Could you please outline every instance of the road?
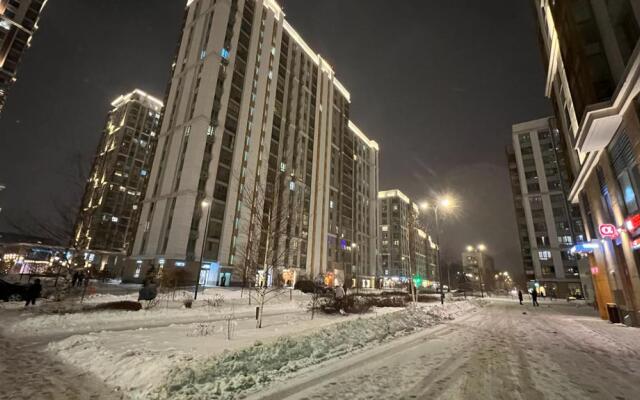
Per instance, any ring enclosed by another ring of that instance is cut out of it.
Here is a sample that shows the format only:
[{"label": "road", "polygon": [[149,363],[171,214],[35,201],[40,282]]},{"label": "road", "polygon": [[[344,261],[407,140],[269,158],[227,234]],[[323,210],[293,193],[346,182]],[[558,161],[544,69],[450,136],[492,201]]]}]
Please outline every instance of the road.
[{"label": "road", "polygon": [[543,304],[537,308],[505,300],[493,302],[480,311],[439,326],[356,355],[328,362],[252,396],[251,399],[424,399],[599,399],[637,399],[640,392],[640,330],[607,323],[595,318],[592,310],[558,301]]}]

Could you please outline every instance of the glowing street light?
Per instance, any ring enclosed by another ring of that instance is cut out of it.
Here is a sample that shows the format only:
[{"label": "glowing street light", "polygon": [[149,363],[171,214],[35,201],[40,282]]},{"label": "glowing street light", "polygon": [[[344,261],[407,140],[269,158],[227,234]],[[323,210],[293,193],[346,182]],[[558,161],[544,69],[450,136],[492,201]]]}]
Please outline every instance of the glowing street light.
[{"label": "glowing street light", "polygon": [[211,209],[211,202],[205,198],[201,203],[202,212],[201,216],[206,214],[206,217],[205,227],[202,239],[201,254],[198,272],[196,278],[196,282],[194,294],[194,300],[196,300],[198,292],[201,272],[203,267],[204,259],[204,253],[209,224]]},{"label": "glowing street light", "polygon": [[[448,211],[454,207],[454,202],[451,196],[447,195],[444,195],[431,202],[427,201],[424,201],[419,204],[420,209],[425,210],[432,209],[434,213],[436,236],[437,257],[436,257],[438,269],[440,284],[441,304],[444,304],[443,277],[440,257],[440,242],[439,235],[440,231],[439,222],[439,210],[443,209]],[[450,291],[450,274],[448,274],[448,285]],[[447,273],[450,273],[449,269]]]},{"label": "glowing street light", "polygon": [[479,244],[477,247],[478,251],[482,252],[486,251],[487,248],[486,247],[484,244]]}]

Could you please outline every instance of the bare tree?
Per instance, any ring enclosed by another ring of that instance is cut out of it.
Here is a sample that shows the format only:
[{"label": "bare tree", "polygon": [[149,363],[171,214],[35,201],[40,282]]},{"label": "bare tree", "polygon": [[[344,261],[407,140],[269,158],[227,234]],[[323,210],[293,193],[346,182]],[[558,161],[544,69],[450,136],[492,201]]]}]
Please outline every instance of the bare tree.
[{"label": "bare tree", "polygon": [[257,328],[261,328],[265,305],[272,300],[284,294],[281,272],[287,265],[289,257],[289,247],[297,244],[298,238],[293,236],[290,231],[290,224],[296,221],[296,215],[290,215],[283,205],[282,197],[288,182],[295,179],[295,176],[288,176],[279,169],[268,185],[260,181],[260,177],[256,177],[256,181],[242,180],[239,203],[242,205],[239,217],[239,244],[235,253],[239,261],[236,268],[242,279],[243,288],[247,288],[249,295],[249,301],[255,300],[258,308]]}]

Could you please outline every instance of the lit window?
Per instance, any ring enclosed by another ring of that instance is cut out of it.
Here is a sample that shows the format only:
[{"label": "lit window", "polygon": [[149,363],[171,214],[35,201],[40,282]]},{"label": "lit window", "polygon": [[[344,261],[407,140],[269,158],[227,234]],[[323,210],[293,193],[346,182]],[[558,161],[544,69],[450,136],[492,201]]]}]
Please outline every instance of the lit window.
[{"label": "lit window", "polygon": [[548,260],[552,258],[551,253],[551,252],[547,250],[542,250],[544,251],[539,251],[539,259],[542,260]]},{"label": "lit window", "polygon": [[333,200],[330,200],[329,205],[329,206],[332,210],[334,208],[334,204]]},{"label": "lit window", "polygon": [[148,172],[145,170],[141,170],[141,171],[140,175],[143,176],[147,176]]},{"label": "lit window", "polygon": [[388,225],[383,225],[382,224],[381,229],[383,232],[387,232],[389,229]]},{"label": "lit window", "polygon": [[289,185],[289,189],[292,191],[295,191],[295,181],[290,181]]},{"label": "lit window", "polygon": [[134,278],[139,278],[141,271],[141,266],[139,263],[136,267],[136,269],[134,274]]},{"label": "lit window", "polygon": [[286,163],[282,162],[281,161],[280,168],[281,172],[285,172],[286,170]]},{"label": "lit window", "polygon": [[200,55],[200,59],[203,60],[206,56],[206,50],[202,50]]},{"label": "lit window", "polygon": [[229,50],[223,48],[220,54],[223,59],[228,60],[229,56]]},{"label": "lit window", "polygon": [[112,222],[118,222],[119,219],[117,218],[119,217],[113,216],[111,219]]}]

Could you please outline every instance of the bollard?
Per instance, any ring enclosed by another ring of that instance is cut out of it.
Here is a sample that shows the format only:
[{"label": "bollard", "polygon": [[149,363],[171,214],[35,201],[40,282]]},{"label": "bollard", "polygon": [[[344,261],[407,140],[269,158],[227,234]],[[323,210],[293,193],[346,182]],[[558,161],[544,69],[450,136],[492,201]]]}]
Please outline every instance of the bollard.
[{"label": "bollard", "polygon": [[259,311],[260,307],[256,307],[256,320],[258,320],[259,315]]}]

